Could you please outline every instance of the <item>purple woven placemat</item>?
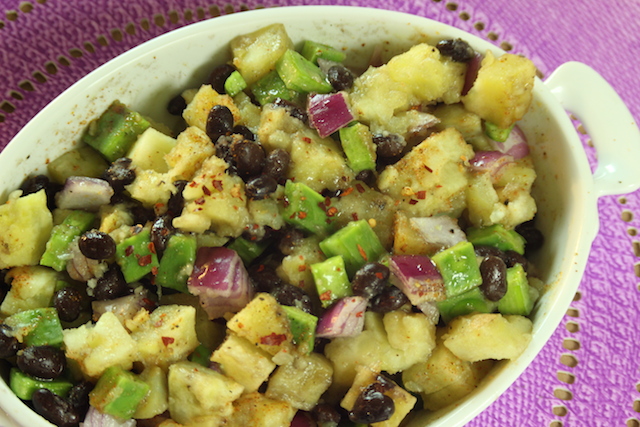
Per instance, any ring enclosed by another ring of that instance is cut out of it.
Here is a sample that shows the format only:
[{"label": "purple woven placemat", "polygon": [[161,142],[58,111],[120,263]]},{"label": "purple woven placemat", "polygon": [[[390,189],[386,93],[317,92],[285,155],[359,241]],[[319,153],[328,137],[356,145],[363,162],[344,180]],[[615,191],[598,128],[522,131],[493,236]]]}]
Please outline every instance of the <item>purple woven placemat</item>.
[{"label": "purple woven placemat", "polygon": [[[621,95],[636,119],[640,118],[640,89],[636,69],[640,52],[640,3],[636,0],[540,0],[533,2],[526,0],[464,0],[447,2],[443,0],[351,0],[323,1],[277,0],[220,3],[191,0],[141,0],[125,2],[106,0],[0,0],[0,147],[4,146],[38,111],[70,85],[97,67],[130,48],[170,30],[217,15],[261,7],[309,4],[337,4],[367,6],[407,12],[444,22],[485,38],[504,48],[531,58],[545,76],[570,59],[587,63],[603,75]],[[639,426],[640,396],[638,381],[639,303],[640,241],[636,236],[640,223],[635,214],[640,212],[640,193],[599,199],[601,229],[594,243],[586,273],[574,302],[556,332],[532,364],[504,395],[471,422],[469,426]],[[592,165],[597,161],[586,134],[582,136]]]}]

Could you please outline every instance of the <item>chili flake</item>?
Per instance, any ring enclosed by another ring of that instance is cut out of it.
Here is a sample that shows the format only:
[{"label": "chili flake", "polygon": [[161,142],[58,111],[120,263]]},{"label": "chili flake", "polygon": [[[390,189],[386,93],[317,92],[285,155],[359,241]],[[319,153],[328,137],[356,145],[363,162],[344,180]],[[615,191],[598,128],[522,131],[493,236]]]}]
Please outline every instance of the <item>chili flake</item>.
[{"label": "chili flake", "polygon": [[223,191],[223,184],[221,180],[212,180],[212,184],[215,189],[219,191]]},{"label": "chili flake", "polygon": [[172,337],[167,337],[163,336],[162,338],[161,336],[162,341],[165,346],[167,346],[173,343],[176,340]]},{"label": "chili flake", "polygon": [[332,292],[329,290],[326,291],[319,295],[320,300],[323,301],[330,301],[332,298]]},{"label": "chili flake", "polygon": [[132,245],[125,247],[125,256],[131,256],[134,252],[135,249],[133,245]]},{"label": "chili flake", "polygon": [[307,217],[307,213],[302,211],[299,211],[297,216],[299,217],[297,218],[303,219]]},{"label": "chili flake", "polygon": [[340,197],[341,197],[349,195],[353,191],[353,187],[349,187],[343,191],[340,195]]},{"label": "chili flake", "polygon": [[261,337],[260,339],[260,343],[264,345],[268,345],[277,346],[281,345],[287,338],[285,334],[277,334],[274,332],[269,335]]},{"label": "chili flake", "polygon": [[152,261],[152,257],[149,253],[148,255],[140,256],[138,259],[138,265],[142,267],[149,265]]},{"label": "chili flake", "polygon": [[331,217],[335,216],[338,212],[338,209],[335,207],[330,207],[327,211],[327,216]]},{"label": "chili flake", "polygon": [[211,194],[211,190],[207,187],[203,185],[202,188],[204,194],[208,196],[212,195]]},{"label": "chili flake", "polygon": [[416,193],[417,198],[420,200],[424,200],[426,197],[426,192],[425,190],[421,190]]},{"label": "chili flake", "polygon": [[368,258],[367,254],[363,248],[360,244],[357,244],[357,248],[362,258],[366,261],[368,260]]}]

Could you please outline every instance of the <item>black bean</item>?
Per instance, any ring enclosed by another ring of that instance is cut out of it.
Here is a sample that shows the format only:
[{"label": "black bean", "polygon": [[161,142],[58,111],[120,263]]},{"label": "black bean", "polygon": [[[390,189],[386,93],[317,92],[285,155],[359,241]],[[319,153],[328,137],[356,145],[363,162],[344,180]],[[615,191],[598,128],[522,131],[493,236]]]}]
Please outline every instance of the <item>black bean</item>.
[{"label": "black bean", "polygon": [[354,295],[361,296],[369,300],[383,292],[388,286],[388,281],[390,273],[389,268],[379,263],[367,263],[355,273],[351,282]]},{"label": "black bean", "polygon": [[310,296],[301,288],[287,283],[283,283],[275,288],[270,292],[279,304],[287,306],[294,306],[308,313],[312,313],[312,304]]},{"label": "black bean", "polygon": [[206,123],[206,133],[214,144],[219,137],[229,134],[232,132],[234,124],[234,118],[232,113],[229,108],[223,105],[214,105],[208,115]]},{"label": "black bean", "polygon": [[525,256],[518,253],[512,250],[506,250],[502,258],[508,269],[514,266],[517,264],[521,264],[526,271],[527,271],[529,263]]},{"label": "black bean", "polygon": [[275,179],[270,176],[266,175],[261,175],[251,179],[246,183],[245,192],[248,198],[252,200],[261,200],[267,197],[274,192],[277,188],[278,184]]},{"label": "black bean", "polygon": [[62,187],[62,186],[53,182],[45,175],[35,175],[27,178],[22,184],[20,188],[23,191],[23,195],[32,194],[44,189],[47,197],[47,205],[51,211],[55,208],[55,195]]},{"label": "black bean", "polygon": [[209,83],[215,91],[221,94],[225,94],[226,92],[224,84],[228,77],[236,70],[235,66],[228,64],[223,64],[214,68],[210,74],[209,79]]},{"label": "black bean", "polygon": [[171,99],[168,103],[167,108],[168,113],[174,116],[181,116],[183,112],[187,105],[185,98],[180,94]]},{"label": "black bean", "polygon": [[237,125],[233,127],[232,132],[233,134],[237,134],[242,136],[245,140],[254,141],[256,140],[256,137],[254,133],[247,127],[243,125]]},{"label": "black bean", "polygon": [[276,100],[272,103],[276,106],[284,108],[287,110],[288,114],[297,119],[301,120],[303,123],[308,124],[309,121],[307,113],[301,108],[292,102],[281,98],[276,98]]},{"label": "black bean", "polygon": [[67,397],[67,401],[75,408],[81,413],[85,413],[89,408],[90,403],[89,400],[89,393],[93,390],[94,384],[88,381],[82,381],[82,382],[75,384],[70,390]]},{"label": "black bean", "polygon": [[60,320],[67,322],[73,322],[78,318],[83,309],[85,297],[79,290],[72,287],[65,287],[55,292],[53,298],[53,305],[56,309]]},{"label": "black bean", "polygon": [[25,373],[38,378],[46,380],[52,380],[58,378],[62,373],[66,366],[66,359],[64,351],[59,348],[52,346],[31,346],[18,353],[16,361],[19,369]]},{"label": "black bean", "polygon": [[329,424],[334,425],[338,425],[340,421],[341,417],[340,413],[331,405],[326,403],[318,403],[312,410],[312,414],[317,423],[321,425]]},{"label": "black bean", "polygon": [[255,177],[261,174],[265,163],[265,152],[261,144],[246,140],[245,140],[234,143],[231,147],[231,153],[232,159],[237,175],[243,178]]},{"label": "black bean", "polygon": [[382,313],[390,312],[398,309],[409,302],[408,298],[400,289],[395,286],[389,286],[379,294],[373,297],[369,302],[369,307],[371,311]]},{"label": "black bean", "polygon": [[367,424],[380,422],[390,419],[395,410],[395,404],[392,398],[382,393],[380,383],[372,383],[363,390],[357,398],[352,409],[349,413],[349,419],[353,422]]},{"label": "black bean", "polygon": [[22,346],[18,340],[13,336],[11,327],[5,324],[0,324],[0,358],[7,358],[15,356]]},{"label": "black bean", "polygon": [[275,179],[278,183],[283,184],[286,179],[289,170],[291,158],[289,152],[281,148],[277,148],[269,153],[265,160],[263,174],[270,176]]},{"label": "black bean", "polygon": [[504,255],[503,251],[502,251],[496,247],[487,245],[477,245],[475,246],[474,247],[474,251],[477,256],[485,257],[488,256],[493,256],[502,258]]},{"label": "black bean", "polygon": [[109,300],[128,295],[132,292],[132,289],[128,286],[120,269],[116,264],[112,264],[102,277],[98,279],[94,291],[94,295],[97,300]]},{"label": "black bean", "polygon": [[480,271],[482,278],[482,284],[480,285],[480,289],[488,300],[493,301],[498,301],[505,295],[507,290],[506,271],[506,265],[502,259],[493,255],[489,255],[484,258],[480,265]]},{"label": "black bean", "polygon": [[107,259],[114,255],[116,250],[116,244],[113,238],[107,233],[94,229],[93,229],[86,232],[79,238],[78,245],[81,252],[85,257],[96,260],[102,260]]},{"label": "black bean", "polygon": [[377,179],[375,171],[370,169],[366,169],[361,171],[357,173],[355,179],[363,182],[369,186],[371,187],[371,186],[375,185]]},{"label": "black bean", "polygon": [[78,426],[81,421],[83,415],[66,400],[47,389],[42,388],[35,391],[32,396],[32,401],[35,412],[36,412],[49,421],[59,427],[73,427]]},{"label": "black bean", "polygon": [[533,221],[529,221],[519,225],[515,227],[515,231],[519,234],[524,238],[526,242],[525,249],[528,254],[539,249],[543,246],[544,242],[544,236],[540,230],[534,226]]},{"label": "black bean", "polygon": [[341,91],[349,89],[353,86],[354,80],[354,76],[352,72],[342,65],[332,65],[327,71],[327,78],[329,82],[336,91]]},{"label": "black bean", "polygon": [[171,194],[167,204],[167,210],[166,214],[172,217],[180,216],[184,206],[184,200],[183,191],[189,181],[183,180],[178,180],[173,182],[173,184],[177,191]]},{"label": "black bean", "polygon": [[112,163],[105,171],[102,176],[111,186],[116,193],[122,192],[125,186],[130,184],[136,179],[136,173],[131,167],[132,160],[129,158],[119,158]]},{"label": "black bean", "polygon": [[379,157],[386,158],[394,158],[400,156],[406,144],[403,138],[396,134],[389,134],[387,135],[377,135],[373,136],[373,141],[376,146],[377,154]]},{"label": "black bean", "polygon": [[248,270],[249,275],[255,287],[258,292],[270,292],[283,283],[273,267],[262,264],[255,264],[250,266]]},{"label": "black bean", "polygon": [[163,215],[156,218],[156,219],[151,227],[150,233],[150,237],[157,255],[161,257],[171,236],[175,233],[175,229],[172,224],[172,218],[167,215]]},{"label": "black bean", "polygon": [[129,212],[132,216],[134,224],[141,224],[143,225],[150,221],[155,220],[156,214],[152,208],[148,208],[142,205],[143,204],[136,200],[130,200],[128,207]]},{"label": "black bean", "polygon": [[459,38],[439,41],[436,46],[442,55],[450,57],[453,61],[460,62],[469,62],[474,57],[476,53],[472,47],[465,41]]},{"label": "black bean", "polygon": [[282,254],[286,255],[290,255],[294,251],[295,247],[301,243],[304,237],[304,233],[300,230],[294,227],[287,227],[283,232],[278,244],[278,248]]}]

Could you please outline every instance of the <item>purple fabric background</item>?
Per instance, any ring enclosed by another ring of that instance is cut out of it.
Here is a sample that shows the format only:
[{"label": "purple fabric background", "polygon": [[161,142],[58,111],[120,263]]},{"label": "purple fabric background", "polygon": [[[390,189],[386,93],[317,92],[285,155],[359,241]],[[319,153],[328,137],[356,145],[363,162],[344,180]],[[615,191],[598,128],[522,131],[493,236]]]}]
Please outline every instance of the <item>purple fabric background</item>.
[{"label": "purple fabric background", "polygon": [[[640,0],[540,0],[536,1],[518,0],[338,0],[330,1],[274,0],[221,3],[192,0],[49,0],[0,0],[0,147],[4,146],[39,110],[70,85],[98,66],[128,49],[164,32],[212,16],[212,11],[242,10],[259,7],[310,4],[338,4],[367,6],[407,12],[441,21],[478,35],[531,58],[544,75],[548,75],[559,65],[572,59],[592,66],[614,86],[637,120],[640,116],[640,87],[637,69],[640,55]],[[605,197],[600,200],[601,229],[594,243],[587,270],[574,303],[550,341],[520,379],[499,399],[471,422],[470,426],[638,426],[640,403],[638,380],[639,305],[638,276],[633,269],[640,255],[640,243],[636,235],[640,222],[634,215],[640,211],[640,194],[635,193],[619,197]],[[583,136],[592,165],[596,162],[595,152],[587,146],[588,136]],[[154,24],[155,15],[164,16],[164,26]],[[39,73],[47,81],[40,83],[33,73]],[[32,90],[25,89],[24,81],[31,81]],[[176,20],[172,23],[170,11],[175,11]]]}]

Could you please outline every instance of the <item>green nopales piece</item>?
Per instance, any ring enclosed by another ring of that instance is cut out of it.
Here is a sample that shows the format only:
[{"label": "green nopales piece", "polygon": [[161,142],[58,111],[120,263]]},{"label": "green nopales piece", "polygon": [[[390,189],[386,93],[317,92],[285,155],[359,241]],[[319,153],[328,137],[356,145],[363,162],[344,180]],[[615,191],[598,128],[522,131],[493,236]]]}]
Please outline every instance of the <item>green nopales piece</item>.
[{"label": "green nopales piece", "polygon": [[312,234],[324,235],[332,230],[332,223],[324,208],[325,198],[305,184],[301,183],[295,183],[289,180],[285,184],[284,196],[286,201],[283,216],[284,221]]},{"label": "green nopales piece", "polygon": [[177,290],[184,293],[188,293],[187,285],[187,281],[194,265],[196,255],[197,243],[195,236],[178,233],[171,236],[168,241],[159,264],[155,281],[156,285]]},{"label": "green nopales piece", "polygon": [[33,394],[36,390],[44,388],[62,397],[66,397],[73,384],[69,381],[64,379],[46,380],[42,380],[31,376],[23,372],[16,368],[11,368],[9,376],[9,384],[12,391],[22,400],[31,400]]},{"label": "green nopales piece", "polygon": [[507,293],[498,301],[498,311],[505,315],[518,315],[527,316],[530,314],[534,304],[534,301],[531,296],[530,287],[527,277],[526,272],[521,264],[517,264],[512,267],[507,269]]},{"label": "green nopales piece", "polygon": [[139,280],[159,267],[159,263],[157,255],[153,245],[151,242],[150,232],[149,228],[145,228],[136,234],[125,239],[116,246],[116,261],[120,267],[127,283],[131,283]]},{"label": "green nopales piece", "polygon": [[312,273],[317,291],[323,307],[328,307],[341,298],[352,295],[352,289],[343,258],[339,254],[319,263],[312,264],[310,268]]},{"label": "green nopales piece", "polygon": [[27,346],[38,346],[47,345],[60,347],[63,342],[63,329],[56,309],[52,307],[47,307],[21,311],[9,317],[3,322],[12,328],[14,336],[21,336],[23,343]]},{"label": "green nopales piece", "polygon": [[514,230],[507,230],[501,223],[486,227],[472,227],[467,230],[467,238],[474,246],[478,246],[482,245],[495,247],[503,251],[512,250],[522,255],[524,252],[526,240]]},{"label": "green nopales piece", "polygon": [[140,134],[152,125],[140,114],[130,109],[116,99],[99,118],[91,122],[82,138],[83,142],[91,146],[101,153],[108,161],[112,162],[119,158],[125,156]]},{"label": "green nopales piece", "polygon": [[66,269],[68,258],[67,256],[70,243],[85,232],[90,229],[97,215],[92,213],[80,210],[74,210],[68,214],[62,223],[53,227],[51,235],[46,245],[46,249],[41,258],[40,263],[42,265],[50,267],[59,272]]},{"label": "green nopales piece", "polygon": [[305,58],[300,54],[293,50],[287,50],[276,63],[276,71],[288,89],[306,93],[327,93],[332,92],[333,88],[320,68]]},{"label": "green nopales piece", "polygon": [[288,89],[276,71],[274,70],[263,77],[259,80],[251,87],[251,91],[258,102],[262,105],[274,102],[278,98],[290,101],[295,100],[299,95],[298,91]]},{"label": "green nopales piece", "polygon": [[90,404],[101,412],[111,415],[117,418],[125,420],[131,418],[140,403],[146,396],[149,391],[149,385],[131,372],[116,366],[111,366],[105,370],[90,394]]},{"label": "green nopales piece", "polygon": [[343,62],[346,58],[346,53],[335,48],[329,45],[308,40],[306,40],[301,50],[301,55],[312,63],[317,64],[317,60],[320,58],[326,60],[334,62]]},{"label": "green nopales piece", "polygon": [[498,142],[505,142],[509,136],[514,126],[513,124],[506,128],[500,128],[494,124],[490,122],[485,121],[484,123],[485,133],[488,137]]},{"label": "green nopales piece", "polygon": [[368,127],[362,123],[356,122],[339,130],[339,135],[342,147],[347,159],[348,165],[357,173],[366,170],[376,170],[376,148],[371,134]]},{"label": "green nopales piece", "polygon": [[350,278],[354,275],[356,271],[369,262],[375,262],[386,253],[378,237],[366,220],[351,221],[344,227],[325,239],[319,243],[322,252],[328,257],[341,256],[344,260],[347,272]]},{"label": "green nopales piece", "polygon": [[435,254],[432,258],[441,274],[444,280],[446,293],[448,298],[462,294],[478,286],[482,283],[482,278],[473,245],[467,241],[463,241],[449,248],[443,250]]},{"label": "green nopales piece", "polygon": [[247,87],[247,83],[242,76],[238,71],[233,71],[229,77],[225,81],[224,85],[225,91],[228,95],[233,97],[243,90]]},{"label": "green nopales piece", "polygon": [[319,318],[304,311],[299,308],[291,306],[282,306],[288,317],[290,322],[290,326],[294,342],[303,353],[308,354],[312,351],[314,347],[316,326]]},{"label": "green nopales piece", "polygon": [[479,287],[474,288],[458,295],[446,299],[442,301],[437,302],[437,306],[444,322],[448,323],[455,317],[477,312],[482,313],[491,313],[495,311],[498,304],[487,299]]}]

